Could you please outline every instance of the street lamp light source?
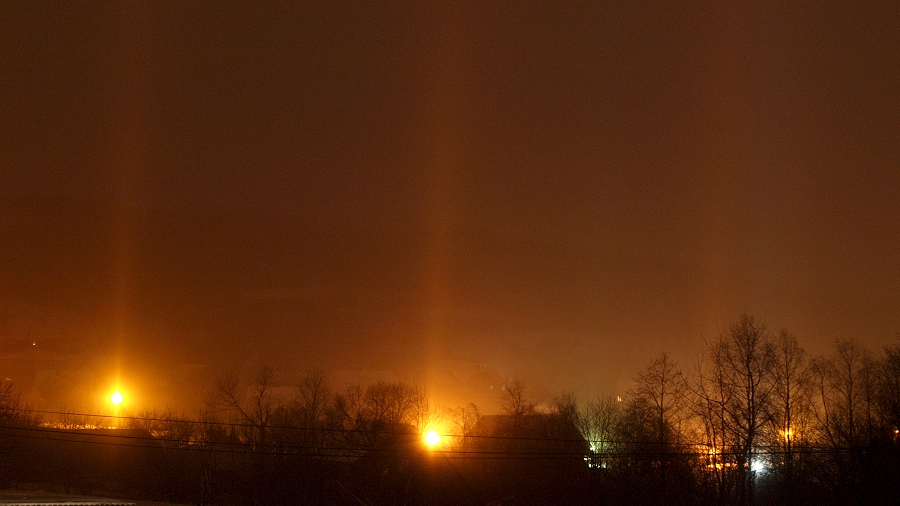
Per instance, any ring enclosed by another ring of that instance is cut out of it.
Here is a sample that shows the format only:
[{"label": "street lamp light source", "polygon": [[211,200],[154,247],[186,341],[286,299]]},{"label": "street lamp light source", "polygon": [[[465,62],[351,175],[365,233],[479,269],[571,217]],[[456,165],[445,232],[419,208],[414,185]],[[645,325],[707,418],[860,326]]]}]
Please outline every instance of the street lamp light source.
[{"label": "street lamp light source", "polygon": [[425,441],[428,446],[432,447],[438,444],[440,440],[440,436],[433,430],[429,430],[425,436]]}]

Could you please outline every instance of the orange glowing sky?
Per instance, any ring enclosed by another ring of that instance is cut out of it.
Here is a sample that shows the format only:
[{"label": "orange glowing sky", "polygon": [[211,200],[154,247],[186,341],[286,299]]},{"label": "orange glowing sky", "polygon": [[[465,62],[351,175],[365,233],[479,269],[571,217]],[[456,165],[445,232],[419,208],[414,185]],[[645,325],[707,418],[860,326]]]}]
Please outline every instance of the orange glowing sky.
[{"label": "orange glowing sky", "polygon": [[[185,403],[215,371],[268,364],[287,372],[313,367],[459,384],[474,371],[527,378],[543,396],[562,390],[622,392],[638,368],[664,349],[688,366],[707,340],[743,312],[792,331],[811,352],[820,353],[837,337],[856,337],[874,347],[893,341],[900,329],[900,198],[900,66],[896,8],[864,4],[800,7],[765,1],[749,6],[647,4],[546,6],[493,2],[447,7],[444,2],[355,4],[141,3],[68,6],[34,1],[3,12],[0,27],[0,203],[0,344],[36,336],[95,374],[54,377],[58,385],[103,384],[102,374],[129,374],[155,386],[144,395]],[[3,377],[29,375],[21,364]]]}]

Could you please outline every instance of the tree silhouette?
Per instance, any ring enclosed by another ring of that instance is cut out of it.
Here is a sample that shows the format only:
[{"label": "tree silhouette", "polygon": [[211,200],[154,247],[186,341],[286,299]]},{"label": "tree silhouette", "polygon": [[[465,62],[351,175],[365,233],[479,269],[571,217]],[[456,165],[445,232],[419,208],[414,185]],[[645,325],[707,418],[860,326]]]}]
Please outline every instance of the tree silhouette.
[{"label": "tree silhouette", "polygon": [[[765,326],[748,315],[744,315],[708,347],[709,359],[706,371],[700,371],[699,380],[695,390],[700,396],[701,415],[705,417],[707,434],[712,435],[713,451],[733,454],[738,478],[739,501],[751,505],[754,501],[755,472],[753,468],[755,464],[761,464],[758,446],[765,428],[770,421],[775,399],[775,384],[776,358],[772,339]],[[714,462],[715,467],[722,466],[723,472],[728,462]]]},{"label": "tree silhouette", "polygon": [[536,405],[525,397],[526,387],[521,379],[516,378],[505,385],[500,396],[500,404],[504,413],[512,418],[512,422],[514,426],[519,426],[525,416],[536,413]]}]

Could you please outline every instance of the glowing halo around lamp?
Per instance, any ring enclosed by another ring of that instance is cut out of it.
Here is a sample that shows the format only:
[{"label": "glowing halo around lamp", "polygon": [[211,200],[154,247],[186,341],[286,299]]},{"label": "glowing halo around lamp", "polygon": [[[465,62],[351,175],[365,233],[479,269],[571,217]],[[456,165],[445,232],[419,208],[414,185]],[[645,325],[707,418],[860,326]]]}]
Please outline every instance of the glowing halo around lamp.
[{"label": "glowing halo around lamp", "polygon": [[122,394],[118,391],[116,391],[111,395],[109,400],[113,405],[117,406],[121,404],[123,402],[124,398]]},{"label": "glowing halo around lamp", "polygon": [[430,447],[434,447],[436,445],[440,442],[440,436],[433,430],[429,430],[425,435],[425,440],[426,444]]}]

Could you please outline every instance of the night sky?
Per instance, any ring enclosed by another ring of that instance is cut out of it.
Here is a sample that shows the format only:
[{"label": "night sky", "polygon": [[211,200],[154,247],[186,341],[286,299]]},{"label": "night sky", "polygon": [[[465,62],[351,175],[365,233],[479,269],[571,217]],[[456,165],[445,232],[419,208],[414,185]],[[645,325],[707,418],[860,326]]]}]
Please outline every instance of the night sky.
[{"label": "night sky", "polygon": [[[115,371],[156,404],[188,402],[169,393],[202,391],[216,372],[274,366],[285,379],[313,367],[450,386],[477,365],[504,378],[521,375],[543,401],[566,389],[580,394],[623,393],[638,370],[665,349],[689,370],[705,343],[745,312],[774,329],[788,328],[812,354],[824,353],[836,338],[856,337],[874,350],[897,339],[900,318],[900,10],[889,2],[753,2],[752,7],[701,2],[449,2],[250,2],[2,2],[0,10],[0,341],[39,340],[74,362],[59,388],[92,389]],[[3,365],[17,360],[10,344]],[[18,380],[22,367],[0,374]]]}]

